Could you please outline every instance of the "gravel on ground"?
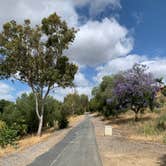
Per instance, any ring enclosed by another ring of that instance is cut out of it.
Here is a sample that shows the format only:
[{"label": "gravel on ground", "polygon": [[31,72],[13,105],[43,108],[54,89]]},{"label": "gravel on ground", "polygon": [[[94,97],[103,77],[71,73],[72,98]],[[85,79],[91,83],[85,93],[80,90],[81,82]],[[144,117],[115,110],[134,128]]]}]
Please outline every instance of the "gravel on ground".
[{"label": "gravel on ground", "polygon": [[111,136],[104,136],[104,129],[105,123],[106,122],[102,121],[101,117],[97,117],[93,116],[93,123],[95,127],[96,137],[99,149],[100,154],[103,164],[103,166],[166,166],[166,145],[161,144],[157,143],[148,142],[129,139],[123,134],[126,131],[120,131],[122,130],[113,128],[113,135]]}]

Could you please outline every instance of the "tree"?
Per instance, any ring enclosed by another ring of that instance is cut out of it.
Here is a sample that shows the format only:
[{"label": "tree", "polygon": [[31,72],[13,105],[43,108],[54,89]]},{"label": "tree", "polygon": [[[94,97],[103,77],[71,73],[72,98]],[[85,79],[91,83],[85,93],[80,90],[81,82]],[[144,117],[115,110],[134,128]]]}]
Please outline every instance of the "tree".
[{"label": "tree", "polygon": [[1,101],[0,99],[0,113],[3,113],[4,112],[4,108],[12,103],[12,102],[2,99]]},{"label": "tree", "polygon": [[82,108],[83,112],[87,112],[88,110],[89,105],[88,96],[84,94],[83,93],[80,97],[80,101]]},{"label": "tree", "polygon": [[89,105],[89,111],[91,112],[95,112],[99,111],[98,108],[99,108],[99,104],[95,97],[91,99],[90,98]]},{"label": "tree", "polygon": [[161,89],[161,93],[166,97],[166,86],[165,86]]},{"label": "tree", "polygon": [[76,31],[72,28],[68,28],[66,22],[62,21],[59,16],[55,13],[46,18],[42,20],[41,24],[34,27],[31,26],[30,20],[25,20],[24,25],[17,24],[14,20],[3,25],[3,30],[0,34],[0,54],[2,55],[0,69],[0,78],[6,78],[13,77],[16,79],[26,83],[31,87],[32,91],[35,96],[35,108],[37,116],[39,121],[37,135],[41,135],[43,125],[44,107],[46,99],[50,91],[54,88],[58,86],[63,87],[72,86],[75,73],[77,72],[77,67],[73,64],[69,62],[67,57],[62,55],[64,50],[68,49],[70,43],[74,41]]},{"label": "tree", "polygon": [[154,79],[152,74],[146,72],[147,69],[145,65],[135,64],[132,69],[129,70],[118,75],[115,82],[114,93],[118,100],[118,102],[121,108],[129,108],[133,111],[135,112],[135,119],[137,122],[138,118],[138,113],[142,110],[147,107],[150,107],[150,109],[153,109],[154,104],[154,100],[157,92],[158,92],[158,88],[156,80]]},{"label": "tree", "polygon": [[[25,93],[20,96],[22,97],[17,98],[16,103],[11,103],[10,105],[6,106],[2,115],[1,118],[10,128],[13,128],[18,131],[18,134],[22,136],[28,133],[31,133],[36,132],[37,128],[38,130],[38,119],[35,113],[35,97],[33,93],[27,94]],[[48,127],[54,127],[54,122],[59,120],[59,118],[61,115],[60,108],[61,110],[61,103],[52,97],[51,96],[47,96],[44,108],[45,112],[45,115],[43,121],[43,127],[47,128]]]},{"label": "tree", "polygon": [[63,106],[66,111],[67,113],[68,111],[68,115],[72,115],[76,114],[77,111],[78,113],[79,103],[79,95],[75,93],[73,94],[69,94],[66,96],[65,96],[63,104]]},{"label": "tree", "polygon": [[74,114],[78,115],[82,114],[88,110],[88,96],[84,95],[85,94],[79,95],[76,93],[72,94],[68,94],[64,99],[63,105],[63,109],[67,111],[65,112],[68,112],[68,115],[74,115]]},{"label": "tree", "polygon": [[[107,100],[110,99],[111,99],[112,102],[113,100],[112,101],[113,96],[113,92],[112,94],[114,82],[115,76],[104,76],[102,80],[102,81],[98,87],[93,88],[92,93],[93,97],[94,97],[90,102],[90,109],[93,110],[101,112],[105,117],[107,117],[114,114],[114,109],[113,104],[107,103]],[[114,105],[115,107],[115,104]]]}]

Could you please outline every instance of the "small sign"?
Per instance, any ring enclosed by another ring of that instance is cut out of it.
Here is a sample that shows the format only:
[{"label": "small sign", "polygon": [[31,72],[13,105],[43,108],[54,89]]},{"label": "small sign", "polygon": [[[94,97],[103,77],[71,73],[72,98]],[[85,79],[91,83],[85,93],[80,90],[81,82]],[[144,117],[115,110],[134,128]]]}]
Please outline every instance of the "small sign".
[{"label": "small sign", "polygon": [[112,136],[112,126],[108,125],[106,126],[105,127],[105,134],[103,135],[108,136]]}]

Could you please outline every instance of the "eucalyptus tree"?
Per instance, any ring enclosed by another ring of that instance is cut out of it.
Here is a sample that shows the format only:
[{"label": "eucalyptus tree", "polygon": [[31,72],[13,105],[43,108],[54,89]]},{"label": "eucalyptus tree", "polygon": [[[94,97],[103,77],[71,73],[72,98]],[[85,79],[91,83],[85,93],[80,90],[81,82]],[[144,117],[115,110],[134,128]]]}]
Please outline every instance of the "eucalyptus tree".
[{"label": "eucalyptus tree", "polygon": [[0,65],[0,78],[8,78],[13,77],[16,79],[26,83],[30,86],[35,96],[36,104],[36,112],[39,122],[37,134],[40,136],[42,131],[44,111],[44,107],[46,99],[51,90],[58,86],[65,88],[65,87],[73,85],[74,76],[77,71],[77,66],[69,62],[68,58],[63,55],[64,50],[68,49],[69,45],[74,41],[76,30],[68,27],[65,21],[61,21],[60,17],[55,13],[47,17],[42,19],[41,24],[32,27],[30,20],[25,20],[23,25],[21,24],[17,24],[17,22],[13,20],[3,25],[3,29],[0,35],[0,52],[1,56]]}]

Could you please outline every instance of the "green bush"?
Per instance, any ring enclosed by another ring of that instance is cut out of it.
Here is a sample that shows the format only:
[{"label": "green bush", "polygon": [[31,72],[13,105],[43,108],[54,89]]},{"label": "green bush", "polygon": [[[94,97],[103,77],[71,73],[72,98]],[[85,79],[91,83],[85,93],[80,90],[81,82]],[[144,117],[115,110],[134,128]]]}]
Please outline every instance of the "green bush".
[{"label": "green bush", "polygon": [[18,132],[15,130],[8,127],[7,127],[0,129],[0,147],[4,148],[8,145],[12,145],[12,146],[16,147],[17,143],[18,144],[17,142],[19,138],[18,136]]},{"label": "green bush", "polygon": [[160,116],[157,121],[157,127],[158,129],[164,131],[162,130],[166,130],[166,114],[164,114]]},{"label": "green bush", "polygon": [[[22,136],[24,135],[33,133],[37,131],[38,127],[38,119],[35,110],[35,99],[33,94],[22,94],[22,96],[18,98],[17,97],[16,103],[12,103],[5,107],[2,116],[0,117],[9,127],[18,131],[18,135]],[[43,121],[43,125],[44,129],[48,128],[49,127],[54,127],[55,121],[57,121],[59,117],[61,103],[49,96],[48,96],[46,100],[45,107],[44,117]]]},{"label": "green bush", "polygon": [[6,127],[6,123],[4,121],[0,120],[0,130]]},{"label": "green bush", "polygon": [[59,129],[63,129],[67,127],[68,127],[69,122],[67,118],[67,117],[62,115],[59,119],[58,121],[58,125]]},{"label": "green bush", "polygon": [[11,128],[14,130],[16,130],[18,135],[21,136],[23,136],[27,134],[27,130],[28,128],[27,124],[21,123],[22,122],[19,123],[15,122],[12,126]]}]

